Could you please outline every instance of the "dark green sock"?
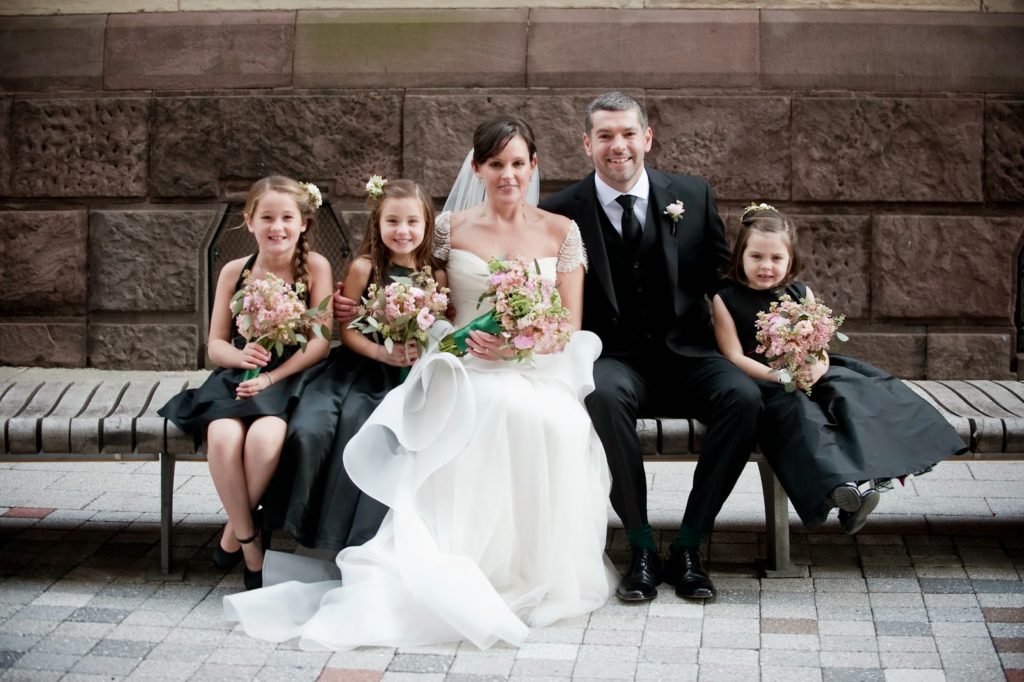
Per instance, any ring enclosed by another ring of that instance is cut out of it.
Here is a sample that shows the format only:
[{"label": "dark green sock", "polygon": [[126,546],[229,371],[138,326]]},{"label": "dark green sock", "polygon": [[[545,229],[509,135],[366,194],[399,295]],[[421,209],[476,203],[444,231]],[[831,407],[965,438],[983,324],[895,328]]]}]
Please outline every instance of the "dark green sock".
[{"label": "dark green sock", "polygon": [[687,524],[683,523],[680,528],[675,539],[672,541],[672,548],[688,547],[689,548],[699,548],[703,540],[703,534],[691,528]]},{"label": "dark green sock", "polygon": [[635,529],[627,529],[627,538],[630,545],[636,548],[652,550],[657,550],[657,546],[653,534],[652,527],[648,524],[644,524],[641,528]]}]

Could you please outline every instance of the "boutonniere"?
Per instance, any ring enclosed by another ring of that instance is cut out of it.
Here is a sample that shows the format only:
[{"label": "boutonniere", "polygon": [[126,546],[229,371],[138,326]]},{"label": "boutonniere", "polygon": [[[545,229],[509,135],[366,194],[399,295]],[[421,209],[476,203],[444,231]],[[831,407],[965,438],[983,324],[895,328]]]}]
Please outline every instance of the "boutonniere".
[{"label": "boutonniere", "polygon": [[685,211],[683,203],[681,200],[677,200],[667,205],[663,213],[671,218],[672,224],[671,231],[672,235],[675,235],[677,222],[682,218]]},{"label": "boutonniere", "polygon": [[683,203],[681,200],[677,200],[665,207],[664,214],[670,217],[674,224],[676,223],[682,218],[685,211]]}]

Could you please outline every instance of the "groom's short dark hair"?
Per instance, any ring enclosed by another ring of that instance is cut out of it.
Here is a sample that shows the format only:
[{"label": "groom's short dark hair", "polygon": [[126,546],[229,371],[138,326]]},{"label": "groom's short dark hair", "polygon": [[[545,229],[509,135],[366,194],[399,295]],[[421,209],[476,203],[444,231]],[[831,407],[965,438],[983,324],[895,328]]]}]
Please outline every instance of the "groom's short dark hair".
[{"label": "groom's short dark hair", "polygon": [[612,91],[603,94],[591,101],[585,112],[585,131],[588,135],[592,129],[592,116],[595,111],[626,111],[633,110],[637,112],[641,128],[646,129],[648,125],[648,119],[644,108],[638,100],[622,92]]}]

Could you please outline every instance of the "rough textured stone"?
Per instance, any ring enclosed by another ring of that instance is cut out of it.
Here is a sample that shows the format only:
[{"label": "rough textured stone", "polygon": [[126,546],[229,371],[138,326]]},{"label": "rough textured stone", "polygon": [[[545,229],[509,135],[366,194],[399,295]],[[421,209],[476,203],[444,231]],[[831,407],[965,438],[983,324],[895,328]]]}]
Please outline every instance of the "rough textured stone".
[{"label": "rough textured stone", "polygon": [[953,99],[859,98],[796,98],[793,103],[793,199],[802,200],[907,201],[968,202],[982,200],[982,103],[979,98]]},{"label": "rough textured stone", "polygon": [[1015,290],[1017,246],[1024,229],[1024,218],[1000,218],[884,215],[875,217],[872,244],[872,310],[874,318],[995,318],[1009,323],[1012,318]]},{"label": "rough textured stone", "polygon": [[142,196],[146,195],[149,100],[134,98],[111,98],[107,99],[47,99],[15,101],[12,112],[13,144],[13,194],[20,196],[47,196],[68,197],[91,196]]},{"label": "rough textured stone", "polygon": [[6,195],[10,193],[10,181],[12,162],[10,144],[10,116],[13,100],[9,98],[0,98],[0,195]]},{"label": "rough textured stone", "polygon": [[652,165],[662,170],[708,177],[717,199],[788,199],[790,194],[790,103],[787,97],[647,97],[647,108],[655,140],[650,156]]},{"label": "rough textured stone", "polygon": [[843,314],[850,318],[864,318],[869,316],[870,257],[870,220],[868,216],[829,216],[793,215],[793,219],[798,228],[798,249],[802,262],[802,273],[799,278],[810,286],[818,299],[830,306],[836,314]]},{"label": "rough textured stone", "polygon": [[[832,308],[836,314],[842,314],[849,318],[866,318],[870,316],[869,302],[870,276],[870,217],[861,215],[849,216],[796,214],[780,206],[781,210],[793,221],[798,233],[797,249],[801,259],[801,271],[797,278],[809,286],[817,298]],[[731,245],[735,244],[742,212],[742,208],[731,208],[719,211],[726,225],[727,242]]]},{"label": "rough textured stone", "polygon": [[758,82],[759,15],[757,10],[694,10],[684,12],[648,9],[604,10],[540,9],[530,14],[530,38],[527,63],[528,83],[531,87],[595,87],[605,89],[616,87],[670,88],[689,87],[735,87],[756,86]]},{"label": "rough textured stone", "polygon": [[104,369],[168,370],[197,369],[198,335],[195,325],[147,324],[101,324],[90,324],[88,331],[89,366]]},{"label": "rough textured stone", "polygon": [[951,333],[929,330],[927,341],[927,379],[1015,379],[1010,369],[1012,351],[1010,331],[1007,327],[1004,331],[994,330],[973,330],[961,333]]},{"label": "rough textured stone", "polygon": [[528,92],[477,94],[408,95],[405,100],[404,129],[404,172],[408,177],[417,179],[433,197],[446,197],[466,155],[471,148],[474,129],[487,117],[497,113],[510,113],[522,116],[534,129],[538,150],[539,167],[543,182],[569,182],[577,180],[591,171],[592,167],[583,150],[582,141],[584,108],[596,93],[564,95],[535,94]]},{"label": "rough textured stone", "polygon": [[89,310],[122,311],[196,311],[201,262],[206,258],[200,252],[204,239],[216,227],[211,223],[218,216],[215,210],[191,210],[187,208],[100,210],[89,213],[90,282],[89,293]]},{"label": "rough textured stone", "polygon": [[150,14],[114,14],[109,17],[105,45],[104,85],[107,89],[245,87],[278,87],[291,85],[294,26],[294,12],[173,12]]},{"label": "rough textured stone", "polygon": [[102,15],[81,16],[5,17],[0,25],[0,89],[15,91],[85,89],[98,89],[102,88],[103,46],[106,18]]},{"label": "rough textured stone", "polygon": [[991,100],[986,102],[985,117],[985,172],[986,194],[989,199],[1000,201],[1024,201],[1024,101],[1007,101]]},{"label": "rough textured stone", "polygon": [[336,182],[336,195],[364,196],[366,179],[374,173],[392,177],[399,173],[401,149],[401,98],[395,93],[353,92],[340,95],[229,97],[180,97],[156,99],[154,121],[154,141],[151,156],[152,193],[157,196],[217,196],[222,178],[240,178],[254,180],[276,172],[317,182]]},{"label": "rough textured stone", "polygon": [[48,367],[84,367],[86,363],[86,322],[22,322],[15,319],[0,325],[0,365]]},{"label": "rough textured stone", "polygon": [[844,343],[833,343],[833,352],[852,356],[870,363],[904,379],[920,379],[925,377],[927,369],[926,365],[927,337],[924,328],[899,328],[889,329],[873,328],[860,330],[845,328],[850,340]]},{"label": "rough textured stone", "polygon": [[522,86],[526,84],[527,33],[529,24],[527,10],[485,10],[467,11],[437,10],[390,11],[386,10],[303,11],[298,14],[295,36],[295,84],[299,87],[485,87]]},{"label": "rough textured stone", "polygon": [[1018,66],[1024,62],[1024,17],[1019,15],[952,12],[851,12],[839,10],[762,10],[760,35],[761,87],[934,92],[1024,92],[1024,72]]},{"label": "rough textured stone", "polygon": [[3,314],[42,312],[49,314],[79,314],[85,311],[87,286],[86,211],[0,211],[0,310]]}]

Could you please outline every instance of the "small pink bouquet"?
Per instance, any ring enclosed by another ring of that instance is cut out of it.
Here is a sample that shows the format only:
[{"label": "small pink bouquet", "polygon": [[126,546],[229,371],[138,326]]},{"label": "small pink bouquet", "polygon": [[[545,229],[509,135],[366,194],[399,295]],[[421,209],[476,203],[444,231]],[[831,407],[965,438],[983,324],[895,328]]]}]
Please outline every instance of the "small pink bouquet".
[{"label": "small pink bouquet", "polygon": [[475,319],[468,325],[450,334],[441,341],[439,349],[460,356],[466,354],[468,333],[475,328],[505,338],[504,348],[512,348],[517,361],[529,360],[535,354],[553,353],[563,350],[570,338],[569,311],[563,307],[553,280],[541,277],[539,266],[535,261],[531,268],[522,257],[508,261],[492,258],[488,262],[490,284],[480,297],[479,304],[488,299],[493,300],[493,309]]},{"label": "small pink bouquet", "polygon": [[409,341],[416,341],[421,348],[425,347],[428,337],[427,333],[438,317],[443,317],[449,305],[448,288],[439,286],[433,278],[431,268],[426,266],[420,270],[408,276],[392,276],[393,282],[383,287],[371,284],[357,311],[357,316],[348,326],[367,335],[378,335],[389,354],[397,342],[403,344]]},{"label": "small pink bouquet", "polygon": [[765,356],[770,367],[777,372],[788,393],[798,388],[810,395],[812,390],[800,372],[806,365],[824,361],[832,336],[844,342],[848,338],[837,330],[845,319],[842,315],[834,317],[830,308],[821,303],[804,298],[795,303],[789,295],[783,295],[778,301],[772,302],[768,311],[759,312],[755,323],[758,346],[755,350]]},{"label": "small pink bouquet", "polygon": [[[244,285],[231,299],[231,308],[239,332],[247,342],[254,342],[271,352],[282,355],[286,346],[299,345],[304,351],[311,333],[320,338],[330,339],[332,329],[324,320],[331,297],[325,297],[316,308],[307,308],[302,298],[306,286],[298,281],[293,288],[271,272],[258,279],[253,279],[250,270],[243,273]],[[258,376],[260,368],[246,369],[242,381],[248,380]]]}]

